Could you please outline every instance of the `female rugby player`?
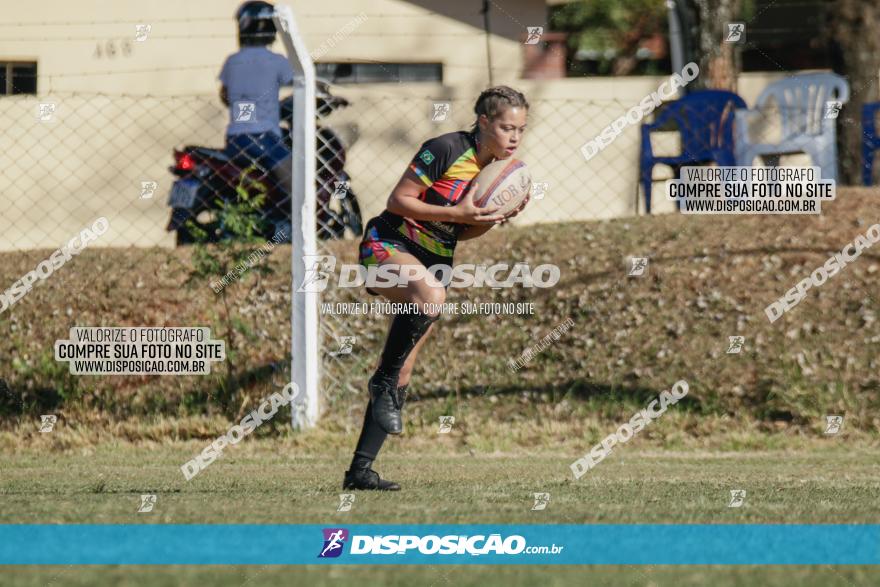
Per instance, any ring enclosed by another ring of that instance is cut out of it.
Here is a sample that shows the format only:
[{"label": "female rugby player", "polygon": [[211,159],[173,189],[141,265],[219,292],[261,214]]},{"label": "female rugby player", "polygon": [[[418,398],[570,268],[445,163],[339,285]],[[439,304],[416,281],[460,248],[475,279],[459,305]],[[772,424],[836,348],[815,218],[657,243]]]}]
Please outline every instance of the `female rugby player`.
[{"label": "female rugby player", "polygon": [[411,374],[419,350],[438,317],[438,308],[446,300],[446,290],[440,282],[441,270],[434,275],[425,270],[436,264],[451,267],[457,241],[475,238],[520,212],[529,199],[507,216],[497,214],[498,207],[478,208],[473,201],[476,183],[472,181],[482,168],[493,161],[512,157],[522,140],[529,106],[523,94],[506,86],[498,86],[482,91],[473,108],[477,118],[470,131],[451,132],[429,140],[422,145],[389,197],[386,210],[369,221],[360,248],[359,262],[364,266],[392,264],[397,275],[406,270],[421,269],[420,277],[409,281],[406,287],[367,287],[367,292],[417,310],[395,314],[375,372],[368,382],[369,399],[361,432],[351,465],[344,478],[343,489],[400,490],[399,484],[381,479],[371,467],[388,434],[400,434],[402,430],[402,411]]}]

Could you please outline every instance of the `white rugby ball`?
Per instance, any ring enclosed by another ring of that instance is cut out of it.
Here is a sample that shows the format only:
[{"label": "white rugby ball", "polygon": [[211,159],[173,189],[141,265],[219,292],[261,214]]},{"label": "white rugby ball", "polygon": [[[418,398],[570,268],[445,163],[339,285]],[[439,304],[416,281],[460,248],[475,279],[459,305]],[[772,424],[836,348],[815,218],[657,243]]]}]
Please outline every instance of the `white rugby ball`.
[{"label": "white rugby ball", "polygon": [[496,161],[483,168],[475,178],[478,185],[474,197],[475,206],[482,208],[499,206],[498,214],[506,215],[514,211],[529,194],[532,183],[530,174],[524,161],[511,158]]}]

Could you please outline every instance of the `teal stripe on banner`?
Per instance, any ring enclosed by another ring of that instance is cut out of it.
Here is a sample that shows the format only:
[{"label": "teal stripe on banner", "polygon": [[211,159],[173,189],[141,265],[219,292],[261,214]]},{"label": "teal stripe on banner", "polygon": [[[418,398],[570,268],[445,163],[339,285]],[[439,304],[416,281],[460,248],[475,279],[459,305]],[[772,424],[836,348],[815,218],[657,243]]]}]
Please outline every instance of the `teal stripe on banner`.
[{"label": "teal stripe on banner", "polygon": [[0,525],[0,564],[53,565],[86,564],[94,565],[125,564],[152,565],[186,564],[285,565],[312,564],[453,564],[706,565],[880,565],[880,525],[455,525],[144,525]]}]

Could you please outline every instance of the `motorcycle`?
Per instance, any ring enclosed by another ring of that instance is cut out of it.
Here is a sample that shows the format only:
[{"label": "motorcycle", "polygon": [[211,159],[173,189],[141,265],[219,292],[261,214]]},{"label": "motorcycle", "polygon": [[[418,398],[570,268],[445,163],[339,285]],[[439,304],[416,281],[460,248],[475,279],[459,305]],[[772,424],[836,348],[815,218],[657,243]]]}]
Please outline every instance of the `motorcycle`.
[{"label": "motorcycle", "polygon": [[[284,187],[272,180],[269,169],[244,154],[231,156],[225,150],[191,145],[173,151],[175,164],[168,170],[177,177],[172,186],[168,201],[172,211],[166,230],[176,232],[176,244],[180,246],[197,242],[201,230],[208,235],[207,241],[214,242],[231,238],[218,219],[219,201],[230,203],[262,197],[260,235],[268,240],[274,238],[279,242],[291,242],[291,197]],[[320,120],[351,104],[345,98],[333,95],[327,82],[319,80],[316,85],[316,114],[319,122],[316,126],[316,179],[317,237],[323,240],[344,238],[347,230],[355,238],[363,234],[363,221],[356,194],[351,190],[350,177],[345,170],[346,148],[338,134],[332,128],[320,125]],[[291,95],[279,102],[282,135],[289,150],[291,146],[290,130],[292,126],[293,102]]]}]

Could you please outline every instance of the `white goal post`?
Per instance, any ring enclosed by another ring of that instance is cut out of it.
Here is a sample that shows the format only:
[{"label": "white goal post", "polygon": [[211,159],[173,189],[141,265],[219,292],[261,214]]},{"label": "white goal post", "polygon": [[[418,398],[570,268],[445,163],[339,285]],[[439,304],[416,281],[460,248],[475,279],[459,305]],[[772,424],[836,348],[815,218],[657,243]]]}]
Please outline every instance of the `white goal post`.
[{"label": "white goal post", "polygon": [[318,308],[318,294],[308,288],[298,292],[308,272],[307,259],[317,256],[316,235],[315,150],[316,140],[315,111],[315,72],[314,65],[296,25],[291,7],[276,4],[274,21],[294,72],[293,96],[292,145],[291,244],[292,248],[291,361],[291,381],[300,389],[291,407],[293,427],[298,430],[315,426],[319,417]]}]

